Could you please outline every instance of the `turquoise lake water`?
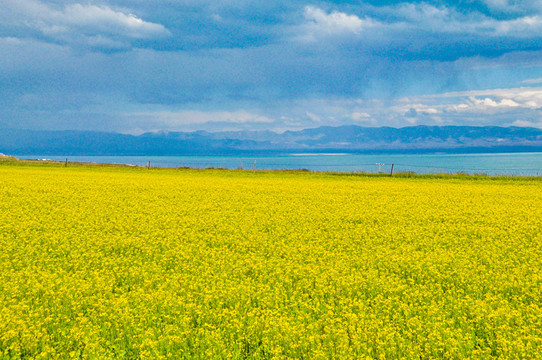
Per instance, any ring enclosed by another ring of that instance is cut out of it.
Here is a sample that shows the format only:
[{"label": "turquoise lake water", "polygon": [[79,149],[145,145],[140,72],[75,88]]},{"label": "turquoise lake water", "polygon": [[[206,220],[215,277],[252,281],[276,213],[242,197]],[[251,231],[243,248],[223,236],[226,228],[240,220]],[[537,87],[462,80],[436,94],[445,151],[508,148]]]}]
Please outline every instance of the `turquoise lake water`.
[{"label": "turquoise lake water", "polygon": [[[503,153],[501,154],[418,154],[370,155],[348,154],[297,154],[262,156],[68,156],[68,161],[81,162],[112,163],[146,166],[150,162],[151,167],[181,167],[204,168],[210,167],[235,169],[239,168],[260,170],[267,169],[305,169],[313,171],[366,172],[376,173],[380,171],[389,173],[393,164],[395,172],[412,172],[422,174],[463,172],[473,174],[537,176],[542,176],[542,153]],[[24,159],[47,159],[64,161],[67,156],[14,155]]]}]

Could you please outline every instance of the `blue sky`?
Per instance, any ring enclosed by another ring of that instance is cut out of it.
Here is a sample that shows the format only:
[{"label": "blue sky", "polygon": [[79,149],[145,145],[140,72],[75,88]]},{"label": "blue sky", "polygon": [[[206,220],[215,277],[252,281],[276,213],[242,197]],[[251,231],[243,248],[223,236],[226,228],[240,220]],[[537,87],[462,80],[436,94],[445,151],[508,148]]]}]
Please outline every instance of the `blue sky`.
[{"label": "blue sky", "polygon": [[287,1],[282,2],[254,0],[124,0],[80,1],[1,0],[0,5],[0,128],[99,130],[138,134],[146,131],[237,130],[284,130],[330,125],[357,124],[363,126],[459,125],[542,126],[542,0],[380,1]]}]

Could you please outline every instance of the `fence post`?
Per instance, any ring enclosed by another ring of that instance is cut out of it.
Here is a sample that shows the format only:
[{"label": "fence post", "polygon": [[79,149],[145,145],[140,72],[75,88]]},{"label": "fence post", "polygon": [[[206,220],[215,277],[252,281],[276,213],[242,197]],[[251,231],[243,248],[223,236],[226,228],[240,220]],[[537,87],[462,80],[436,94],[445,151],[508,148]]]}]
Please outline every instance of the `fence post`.
[{"label": "fence post", "polygon": [[66,168],[68,163],[68,158],[65,159],[65,164],[64,164]]},{"label": "fence post", "polygon": [[254,162],[254,166],[253,170],[256,171],[256,159]]},{"label": "fence post", "polygon": [[393,176],[394,165],[393,162],[391,166],[390,177]]},{"label": "fence post", "polygon": [[147,169],[150,169],[150,161],[148,161],[147,164]]}]

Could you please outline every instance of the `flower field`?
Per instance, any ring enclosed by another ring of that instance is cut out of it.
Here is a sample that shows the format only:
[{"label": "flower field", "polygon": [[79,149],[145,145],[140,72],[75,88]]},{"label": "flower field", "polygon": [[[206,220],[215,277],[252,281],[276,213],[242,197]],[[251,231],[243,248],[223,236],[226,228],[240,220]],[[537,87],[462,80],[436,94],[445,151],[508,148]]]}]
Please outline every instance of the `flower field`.
[{"label": "flower field", "polygon": [[512,359],[542,359],[542,179],[491,179],[463,177],[385,177],[283,172],[153,169],[89,166],[68,167],[0,164],[0,359]]}]

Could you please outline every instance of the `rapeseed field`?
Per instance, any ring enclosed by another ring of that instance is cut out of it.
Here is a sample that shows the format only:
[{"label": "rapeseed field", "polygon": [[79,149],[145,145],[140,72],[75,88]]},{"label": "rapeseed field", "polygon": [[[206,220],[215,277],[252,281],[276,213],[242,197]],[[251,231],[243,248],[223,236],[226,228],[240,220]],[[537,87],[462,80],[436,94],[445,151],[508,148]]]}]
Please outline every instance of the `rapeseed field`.
[{"label": "rapeseed field", "polygon": [[90,166],[41,166],[0,164],[0,359],[474,359],[542,359],[542,181],[537,179],[501,179],[458,177],[432,178],[427,177],[399,178],[305,173],[121,168]]}]

